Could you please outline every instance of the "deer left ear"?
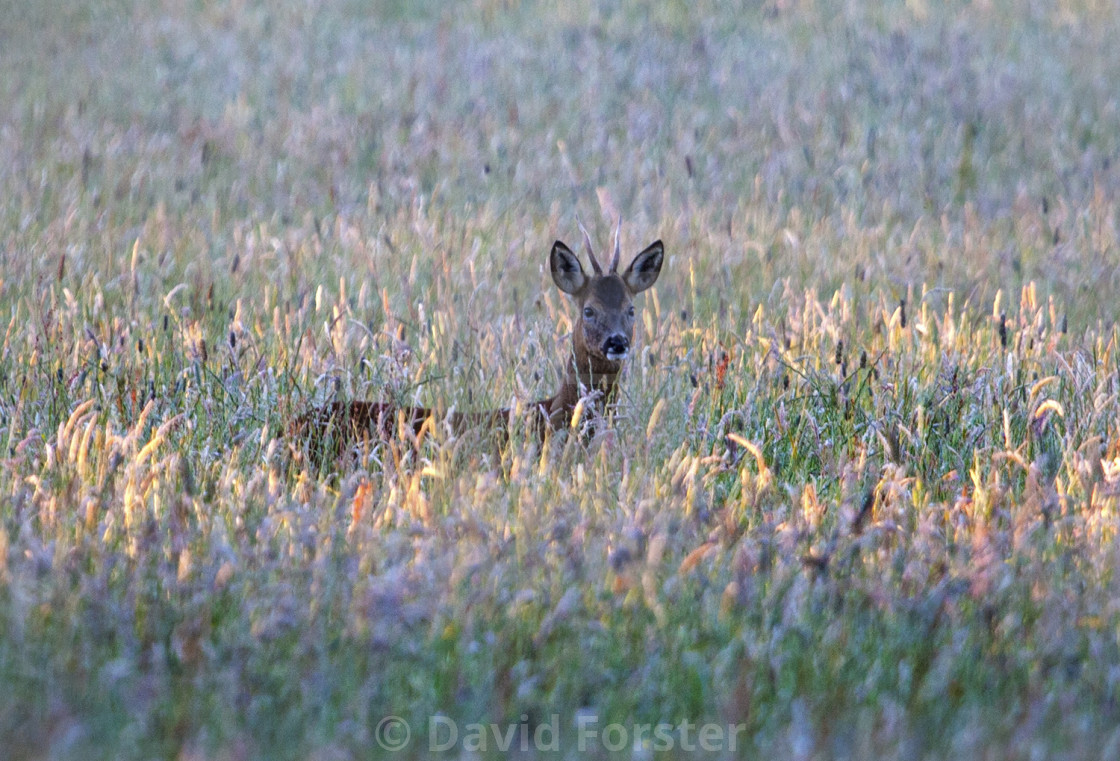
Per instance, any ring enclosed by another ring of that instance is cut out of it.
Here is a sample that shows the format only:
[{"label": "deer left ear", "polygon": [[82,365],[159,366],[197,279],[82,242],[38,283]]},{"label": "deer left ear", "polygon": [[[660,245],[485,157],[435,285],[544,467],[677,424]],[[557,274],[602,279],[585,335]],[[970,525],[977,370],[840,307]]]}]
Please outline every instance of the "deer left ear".
[{"label": "deer left ear", "polygon": [[652,286],[658,278],[662,267],[664,248],[661,240],[657,240],[637,255],[622,276],[631,293],[637,293],[645,290]]},{"label": "deer left ear", "polygon": [[575,294],[582,290],[588,281],[577,256],[562,242],[558,240],[553,245],[550,257],[550,268],[552,277],[559,290],[569,294]]}]

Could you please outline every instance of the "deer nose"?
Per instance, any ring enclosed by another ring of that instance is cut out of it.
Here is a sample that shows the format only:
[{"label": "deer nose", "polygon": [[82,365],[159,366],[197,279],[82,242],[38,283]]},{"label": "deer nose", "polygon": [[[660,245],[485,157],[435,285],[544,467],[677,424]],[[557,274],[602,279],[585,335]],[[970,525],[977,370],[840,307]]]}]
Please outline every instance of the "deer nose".
[{"label": "deer nose", "polygon": [[625,336],[620,334],[616,334],[609,337],[603,344],[603,352],[608,359],[615,360],[623,359],[628,355],[629,349],[629,339]]}]

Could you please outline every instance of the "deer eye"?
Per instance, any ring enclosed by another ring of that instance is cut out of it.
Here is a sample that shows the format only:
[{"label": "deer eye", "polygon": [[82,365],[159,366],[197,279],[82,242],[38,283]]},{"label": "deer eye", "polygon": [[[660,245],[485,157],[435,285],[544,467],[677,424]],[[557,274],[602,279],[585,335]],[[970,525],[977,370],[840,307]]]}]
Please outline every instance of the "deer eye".
[{"label": "deer eye", "polygon": [[589,307],[584,307],[583,314],[584,318],[590,319],[595,316],[595,312],[593,308]]},{"label": "deer eye", "polygon": [[635,314],[635,308],[631,305],[628,310],[628,315],[632,318]]}]

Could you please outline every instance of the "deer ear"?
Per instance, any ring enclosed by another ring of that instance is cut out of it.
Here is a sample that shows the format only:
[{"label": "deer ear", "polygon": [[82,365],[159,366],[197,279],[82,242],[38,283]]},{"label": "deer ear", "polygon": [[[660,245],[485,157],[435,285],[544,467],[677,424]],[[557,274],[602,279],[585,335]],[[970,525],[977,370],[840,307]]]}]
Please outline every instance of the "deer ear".
[{"label": "deer ear", "polygon": [[554,244],[550,256],[550,268],[552,277],[559,290],[569,294],[575,294],[582,290],[588,280],[576,255],[562,242],[558,240]]},{"label": "deer ear", "polygon": [[632,294],[646,290],[654,284],[659,276],[663,260],[664,247],[661,240],[657,240],[636,256],[622,277]]}]

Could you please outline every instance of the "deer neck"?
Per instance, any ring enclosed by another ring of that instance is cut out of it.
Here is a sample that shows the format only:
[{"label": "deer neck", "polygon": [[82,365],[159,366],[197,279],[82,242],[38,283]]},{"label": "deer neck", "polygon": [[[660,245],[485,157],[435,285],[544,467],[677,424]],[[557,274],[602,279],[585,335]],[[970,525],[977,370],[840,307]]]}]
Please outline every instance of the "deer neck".
[{"label": "deer neck", "polygon": [[614,391],[621,373],[621,362],[602,361],[598,362],[585,360],[581,362],[578,357],[573,356],[569,362],[565,379],[565,385],[573,386],[581,390],[581,395],[594,391],[598,391],[608,394]]},{"label": "deer neck", "polygon": [[591,355],[581,341],[576,340],[568,362],[564,381],[560,390],[554,398],[554,404],[571,410],[581,398],[594,394],[593,402],[600,407],[614,396],[622,370],[622,363]]}]

